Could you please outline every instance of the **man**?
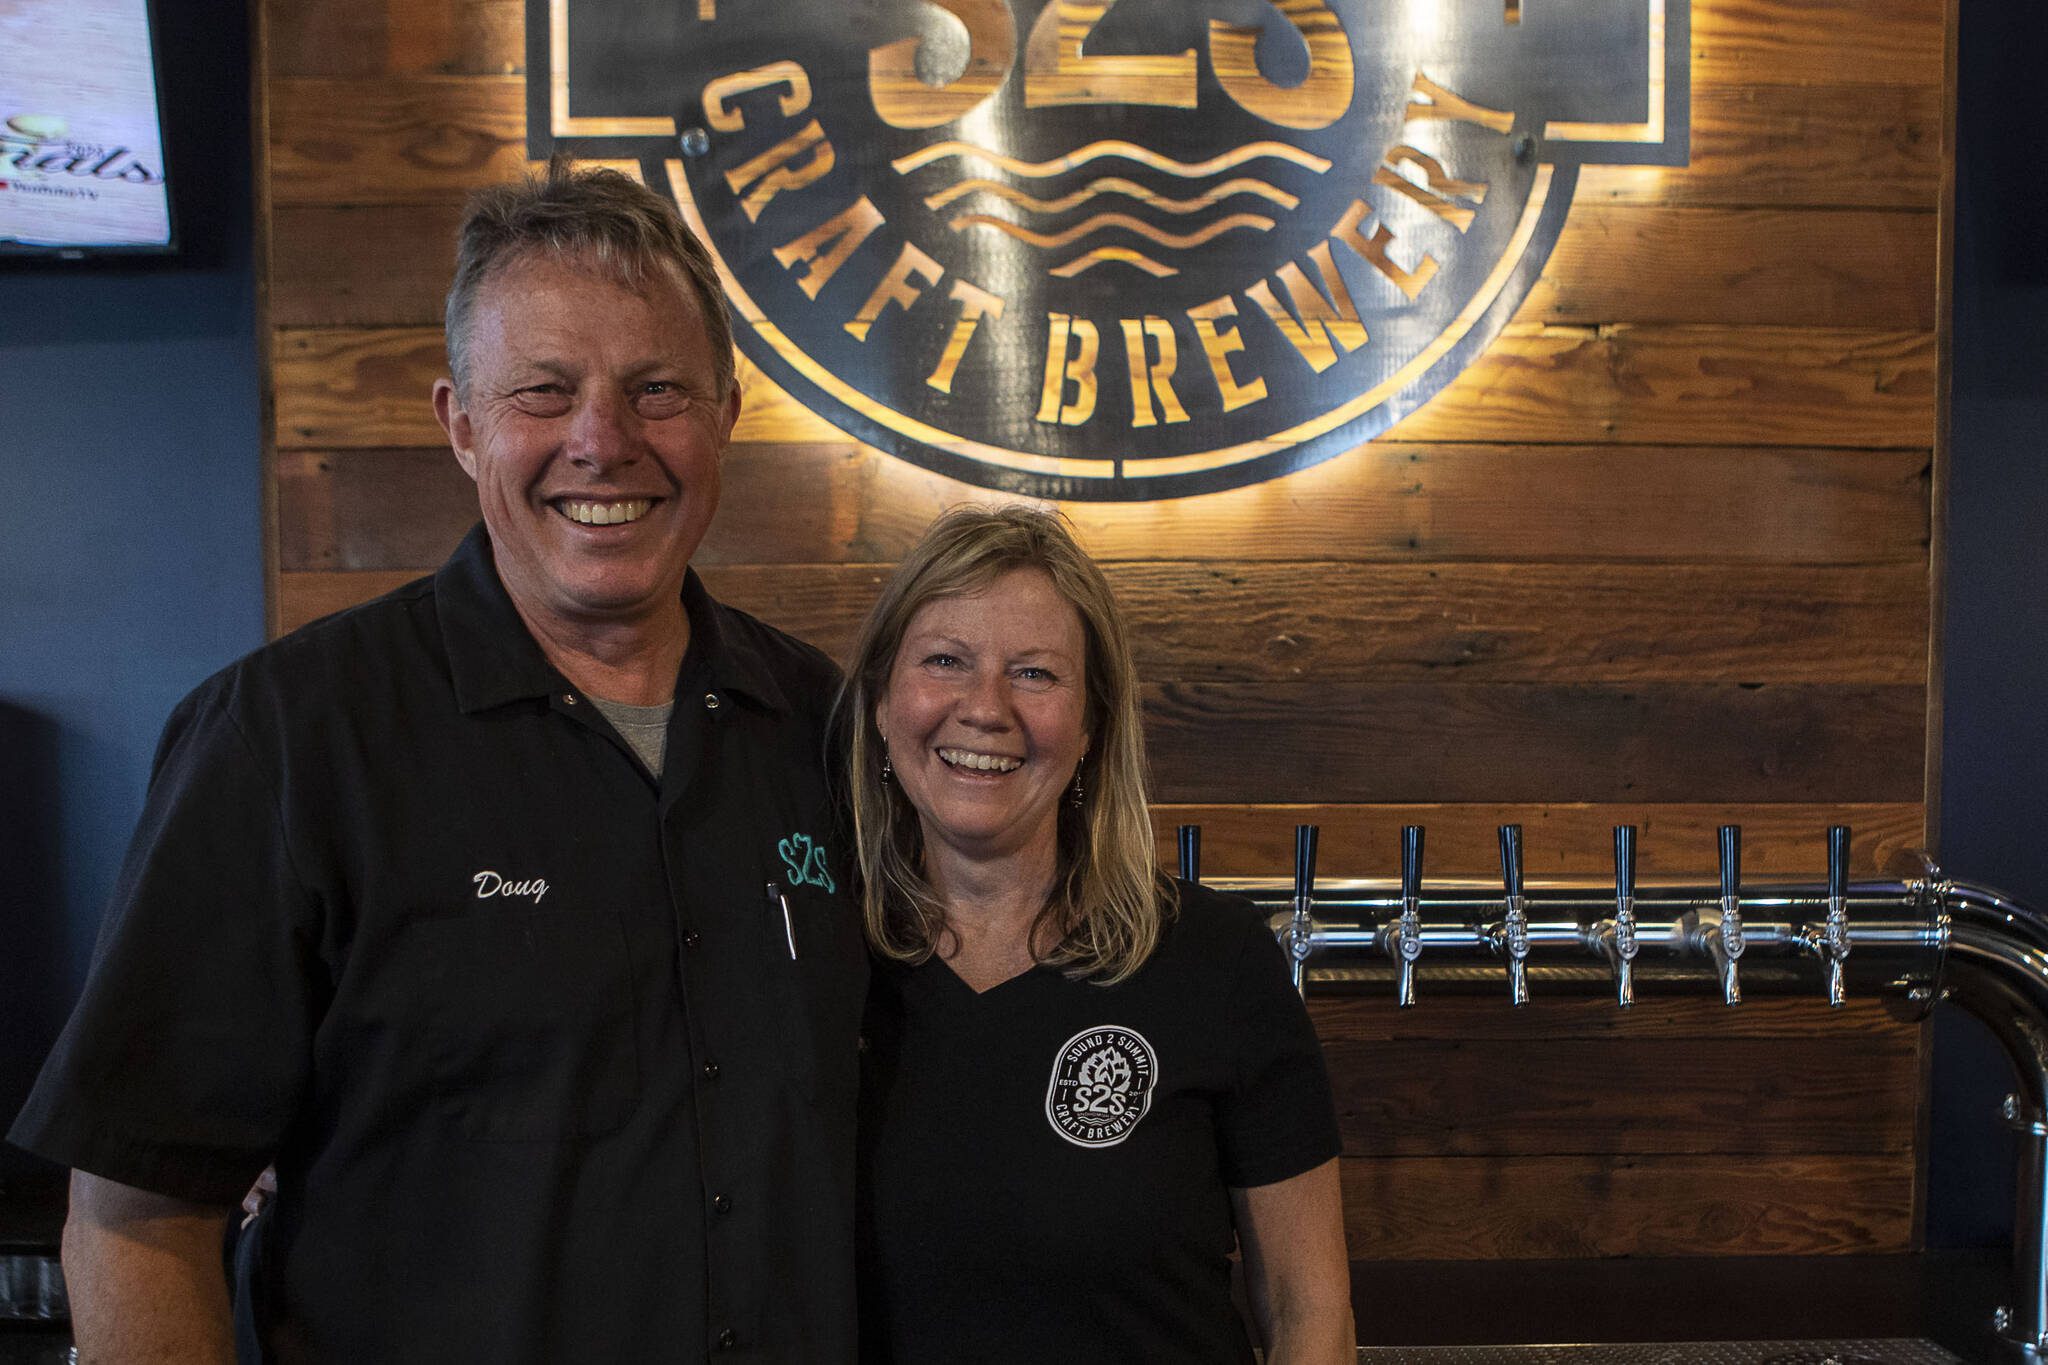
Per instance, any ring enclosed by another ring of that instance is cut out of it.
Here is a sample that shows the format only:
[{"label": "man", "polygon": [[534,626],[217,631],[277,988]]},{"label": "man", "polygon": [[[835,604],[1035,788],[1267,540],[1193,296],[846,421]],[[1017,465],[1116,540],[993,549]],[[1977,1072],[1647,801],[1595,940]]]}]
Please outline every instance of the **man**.
[{"label": "man", "polygon": [[553,166],[541,180],[480,195],[465,222],[446,317],[451,372],[432,396],[458,462],[476,482],[484,520],[436,575],[275,642],[207,682],[174,712],[84,996],[11,1138],[75,1169],[64,1261],[85,1360],[227,1361],[234,1354],[219,1256],[227,1218],[253,1177],[274,1161],[278,1194],[246,1250],[248,1308],[269,1361],[833,1361],[852,1355],[851,1124],[864,963],[824,774],[825,717],[837,675],[824,656],[710,599],[687,565],[717,506],[721,457],[739,410],[725,309],[707,256],[666,203],[625,177]]}]

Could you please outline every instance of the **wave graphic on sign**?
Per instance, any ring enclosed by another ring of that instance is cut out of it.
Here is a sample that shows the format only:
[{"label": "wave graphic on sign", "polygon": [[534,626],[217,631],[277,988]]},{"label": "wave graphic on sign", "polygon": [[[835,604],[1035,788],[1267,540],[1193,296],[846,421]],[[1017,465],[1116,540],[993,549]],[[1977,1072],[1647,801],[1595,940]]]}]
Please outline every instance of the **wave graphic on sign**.
[{"label": "wave graphic on sign", "polygon": [[955,232],[978,226],[998,230],[1016,239],[1041,248],[1057,248],[1071,245],[1097,232],[1111,228],[1127,230],[1168,249],[1187,249],[1204,244],[1225,232],[1243,228],[1264,232],[1272,229],[1275,221],[1262,215],[1235,214],[1187,233],[1174,235],[1129,214],[1103,213],[1057,233],[1040,233],[1004,219],[985,214],[964,214],[951,219],[949,225]]},{"label": "wave graphic on sign", "polygon": [[1068,211],[1098,196],[1113,194],[1131,198],[1161,212],[1177,215],[1193,214],[1240,194],[1254,194],[1290,211],[1298,206],[1301,198],[1261,179],[1239,178],[1227,181],[1192,199],[1171,199],[1139,183],[1118,177],[1101,177],[1058,199],[1040,199],[1002,182],[981,178],[965,179],[924,198],[925,205],[938,210],[972,193],[985,192],[1033,213],[1052,214]]},{"label": "wave graphic on sign", "polygon": [[[1272,230],[1274,220],[1260,215],[1235,214],[1187,233],[1173,234],[1128,214],[1104,213],[1057,233],[1039,233],[1004,219],[984,214],[962,214],[948,222],[955,232],[972,227],[990,228],[1041,249],[1064,248],[1110,228],[1128,231],[1167,249],[1183,250],[1202,245],[1225,233],[1242,228],[1263,232]],[[1054,269],[1052,273],[1066,278],[1097,262],[1120,261],[1134,265],[1160,278],[1177,272],[1143,252],[1128,248],[1097,248]]]},{"label": "wave graphic on sign", "polygon": [[1107,157],[1120,157],[1135,161],[1167,174],[1193,179],[1208,176],[1263,158],[1279,158],[1323,175],[1334,163],[1287,143],[1271,141],[1249,143],[1201,162],[1182,162],[1126,140],[1100,140],[1043,162],[1029,162],[960,140],[951,139],[937,142],[891,161],[892,170],[904,175],[938,161],[950,158],[977,158],[1016,175],[1034,179],[1055,176],[1089,162]]},{"label": "wave graphic on sign", "polygon": [[[992,195],[1028,217],[1058,215],[1105,195],[1124,196],[1143,208],[1174,216],[1209,215],[1213,221],[1182,224],[1155,223],[1130,212],[1101,212],[1071,226],[1040,229],[995,212],[962,212],[948,220],[954,232],[983,228],[1043,250],[1062,250],[1109,232],[1130,233],[1162,251],[1192,250],[1232,231],[1271,232],[1276,222],[1263,214],[1219,211],[1225,201],[1246,194],[1258,195],[1287,210],[1298,206],[1300,198],[1261,178],[1237,177],[1191,198],[1180,198],[1125,177],[1103,176],[1058,197],[1039,198],[1014,186],[980,176],[970,176],[927,195],[924,203],[936,210],[976,192]],[[1102,158],[1121,158],[1170,178],[1195,179],[1230,171],[1259,160],[1277,159],[1322,175],[1332,165],[1327,160],[1280,141],[1250,143],[1200,162],[1181,161],[1131,141],[1096,141],[1046,161],[1030,162],[964,141],[947,140],[897,159],[891,165],[901,175],[947,160],[979,160],[1008,174],[1031,179],[1056,178]],[[1145,248],[1120,245],[1094,246],[1052,268],[1051,274],[1067,279],[1099,264],[1127,264],[1160,279],[1179,273]]]}]

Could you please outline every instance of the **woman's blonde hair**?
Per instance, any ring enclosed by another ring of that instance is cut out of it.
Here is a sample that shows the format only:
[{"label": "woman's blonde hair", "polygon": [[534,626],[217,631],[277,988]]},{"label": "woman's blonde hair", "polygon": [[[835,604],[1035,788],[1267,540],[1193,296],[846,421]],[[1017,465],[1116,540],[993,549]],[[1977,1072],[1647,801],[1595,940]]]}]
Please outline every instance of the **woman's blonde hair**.
[{"label": "woman's blonde hair", "polygon": [[1122,613],[1102,572],[1074,540],[1060,516],[1023,505],[955,507],[937,519],[884,587],[861,632],[838,705],[840,726],[849,737],[848,779],[867,936],[876,953],[913,964],[929,959],[948,930],[944,905],[924,874],[922,825],[899,786],[882,775],[883,748],[875,717],[903,639],[916,612],[934,600],[977,592],[1020,567],[1043,571],[1080,617],[1086,638],[1084,723],[1091,739],[1079,771],[1081,803],[1061,799],[1055,884],[1031,931],[1034,956],[1072,976],[1110,985],[1131,975],[1149,957],[1178,901],[1173,883],[1158,872],[1145,792],[1145,763],[1136,674]]}]

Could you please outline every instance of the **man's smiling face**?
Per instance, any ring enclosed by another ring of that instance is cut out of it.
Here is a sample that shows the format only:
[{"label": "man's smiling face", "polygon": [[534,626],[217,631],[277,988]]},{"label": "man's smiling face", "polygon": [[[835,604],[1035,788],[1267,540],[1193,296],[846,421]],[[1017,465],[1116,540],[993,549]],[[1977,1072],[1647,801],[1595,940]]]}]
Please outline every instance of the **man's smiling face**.
[{"label": "man's smiling face", "polygon": [[460,392],[446,379],[435,386],[435,406],[459,462],[476,483],[500,578],[524,617],[544,630],[575,631],[614,622],[643,621],[677,608],[681,580],[718,504],[721,456],[738,412],[738,389],[723,397],[697,305],[675,266],[649,268],[638,289],[576,261],[531,254],[503,266],[482,284],[470,315],[467,381]]}]

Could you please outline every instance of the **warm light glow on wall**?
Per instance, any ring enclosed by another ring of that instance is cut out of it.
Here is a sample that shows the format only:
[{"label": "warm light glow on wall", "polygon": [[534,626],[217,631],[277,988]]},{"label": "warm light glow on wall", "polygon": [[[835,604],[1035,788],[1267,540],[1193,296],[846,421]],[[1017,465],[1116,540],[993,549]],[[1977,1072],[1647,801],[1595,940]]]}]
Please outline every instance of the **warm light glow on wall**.
[{"label": "warm light glow on wall", "polygon": [[1405,9],[1405,20],[1409,35],[1419,43],[1435,43],[1442,33],[1444,22],[1444,0],[1408,0]]}]

